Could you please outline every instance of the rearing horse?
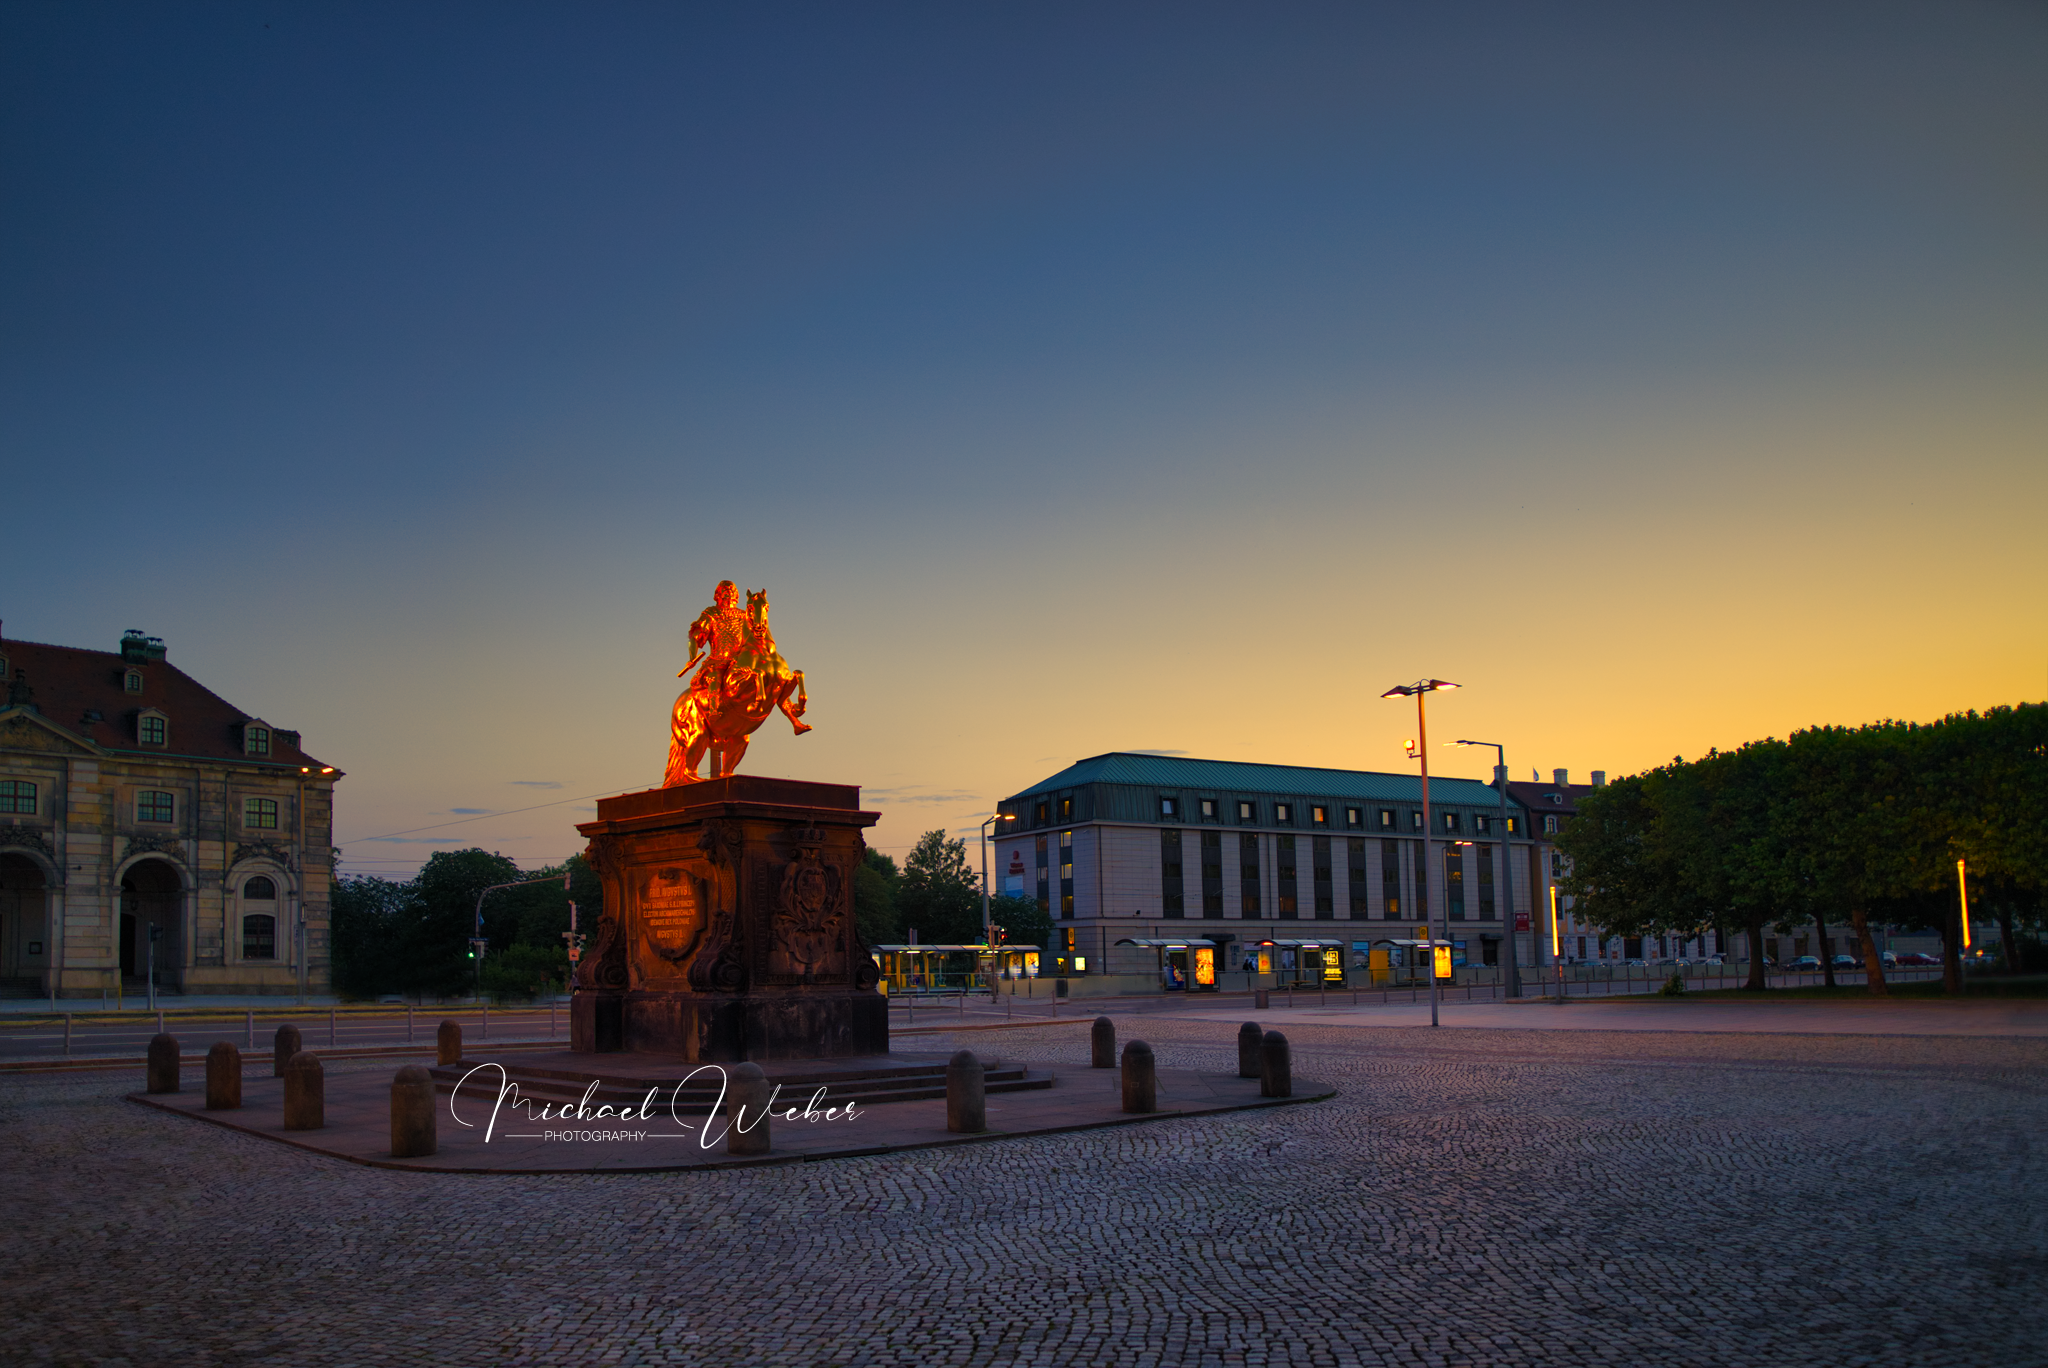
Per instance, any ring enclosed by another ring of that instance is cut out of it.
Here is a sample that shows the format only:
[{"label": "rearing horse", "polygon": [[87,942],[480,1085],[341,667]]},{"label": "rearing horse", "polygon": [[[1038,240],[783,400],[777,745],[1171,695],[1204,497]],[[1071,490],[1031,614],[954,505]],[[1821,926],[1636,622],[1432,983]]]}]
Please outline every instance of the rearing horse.
[{"label": "rearing horse", "polygon": [[[748,748],[750,736],[777,707],[788,717],[797,736],[813,729],[800,719],[808,706],[802,671],[792,669],[776,649],[768,621],[769,606],[765,591],[748,591],[742,641],[722,660],[716,648],[672,709],[671,745],[664,785],[670,787],[698,781],[698,768],[708,754],[711,760],[710,779],[732,774]],[[707,614],[730,613],[730,598],[722,598],[720,606]]]}]

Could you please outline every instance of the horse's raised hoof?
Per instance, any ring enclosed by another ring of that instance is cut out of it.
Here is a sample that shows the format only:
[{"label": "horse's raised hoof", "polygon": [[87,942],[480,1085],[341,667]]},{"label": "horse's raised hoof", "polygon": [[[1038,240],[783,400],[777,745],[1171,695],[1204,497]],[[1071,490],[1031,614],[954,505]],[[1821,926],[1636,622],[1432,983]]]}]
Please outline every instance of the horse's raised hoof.
[{"label": "horse's raised hoof", "polygon": [[793,721],[794,735],[803,735],[814,728],[809,724],[798,721]]}]

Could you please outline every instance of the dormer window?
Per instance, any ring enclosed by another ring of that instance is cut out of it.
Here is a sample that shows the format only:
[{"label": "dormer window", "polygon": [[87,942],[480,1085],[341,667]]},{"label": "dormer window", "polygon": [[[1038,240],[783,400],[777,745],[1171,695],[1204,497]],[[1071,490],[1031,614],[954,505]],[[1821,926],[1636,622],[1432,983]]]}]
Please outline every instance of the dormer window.
[{"label": "dormer window", "polygon": [[271,751],[271,732],[269,728],[252,723],[244,726],[243,735],[245,753],[251,756],[268,757]]},{"label": "dormer window", "polygon": [[124,672],[124,689],[126,693],[139,695],[143,692],[144,678],[141,671],[132,669]]},{"label": "dormer window", "polygon": [[167,716],[151,709],[140,714],[138,718],[137,734],[139,742],[146,746],[167,746]]}]

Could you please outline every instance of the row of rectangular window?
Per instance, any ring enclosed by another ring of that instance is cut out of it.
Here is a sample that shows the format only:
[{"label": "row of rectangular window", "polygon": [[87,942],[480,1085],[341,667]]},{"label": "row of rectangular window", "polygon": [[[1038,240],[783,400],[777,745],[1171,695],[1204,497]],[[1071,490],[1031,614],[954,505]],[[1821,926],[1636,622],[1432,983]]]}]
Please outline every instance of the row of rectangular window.
[{"label": "row of rectangular window", "polygon": [[[1275,919],[1297,919],[1300,915],[1295,838],[1282,834],[1275,841]],[[1180,831],[1161,832],[1162,913],[1169,918],[1186,917]],[[1239,912],[1244,919],[1262,919],[1263,905],[1258,837],[1248,833],[1239,837]],[[1203,917],[1218,918],[1225,916],[1220,833],[1202,832]],[[1382,919],[1402,921],[1401,872],[1403,857],[1399,847],[1418,843],[1382,840]],[[1312,846],[1315,918],[1335,919],[1333,878],[1328,837],[1316,837]],[[1457,849],[1443,851],[1448,920],[1466,921],[1463,857]],[[1364,840],[1349,840],[1351,911],[1355,918],[1369,918]],[[1492,847],[1475,849],[1480,895],[1480,920],[1495,920],[1495,907]],[[1415,905],[1407,915],[1411,918],[1427,917],[1427,888],[1418,886]],[[1412,869],[1413,853],[1406,860]]]},{"label": "row of rectangular window", "polygon": [[[1070,797],[1035,802],[1032,826],[1047,826],[1053,822],[1056,802],[1058,822],[1074,820],[1074,800]],[[1206,797],[1197,800],[1197,813],[1203,822],[1221,822],[1224,805],[1222,799]],[[1159,795],[1159,816],[1165,820],[1183,820],[1182,800],[1176,795]],[[1259,824],[1260,805],[1254,800],[1235,800],[1236,819],[1239,824]],[[1308,807],[1308,825],[1320,827],[1332,827],[1334,807],[1312,803]],[[1272,826],[1297,824],[1296,803],[1274,802]],[[1342,809],[1345,829],[1366,830],[1366,808],[1347,806]],[[1376,830],[1397,830],[1400,809],[1373,809]],[[1463,814],[1453,811],[1440,811],[1438,824],[1441,831],[1454,832],[1462,830]],[[1500,819],[1492,814],[1475,814],[1474,830],[1481,834],[1492,834]],[[1423,819],[1420,810],[1408,810],[1409,829],[1421,831]],[[1521,835],[1520,818],[1510,815],[1506,820],[1508,835]],[[1558,819],[1552,814],[1544,819],[1544,831],[1555,833]],[[1062,832],[1063,843],[1072,833]]]},{"label": "row of rectangular window", "polygon": [[[1276,801],[1272,805],[1272,825],[1284,826],[1297,824],[1297,804]],[[1237,824],[1260,824],[1260,804],[1251,800],[1237,800],[1235,806]],[[1181,820],[1184,814],[1178,796],[1159,795],[1159,814],[1162,820]],[[1221,822],[1222,803],[1220,799],[1200,798],[1196,811],[1203,822]],[[1397,830],[1401,809],[1380,808],[1372,811],[1377,830]],[[1455,833],[1463,828],[1464,813],[1442,809],[1437,813],[1439,830]],[[1332,827],[1332,807],[1312,804],[1307,806],[1309,826]],[[1343,807],[1343,823],[1347,829],[1366,830],[1366,808]],[[1474,830],[1483,834],[1493,832],[1500,819],[1490,814],[1475,814]],[[1419,809],[1407,810],[1409,829],[1421,831],[1424,818]],[[1520,819],[1511,816],[1506,820],[1509,835],[1520,834]],[[1551,818],[1547,830],[1555,830],[1555,818]]]},{"label": "row of rectangular window", "polygon": [[[0,780],[0,813],[35,816],[38,811],[38,785],[32,781]],[[166,824],[175,822],[176,800],[174,794],[166,791],[142,790],[136,794],[135,818],[137,822]],[[279,803],[275,799],[249,798],[244,800],[244,826],[251,829],[276,830],[279,825]]]}]

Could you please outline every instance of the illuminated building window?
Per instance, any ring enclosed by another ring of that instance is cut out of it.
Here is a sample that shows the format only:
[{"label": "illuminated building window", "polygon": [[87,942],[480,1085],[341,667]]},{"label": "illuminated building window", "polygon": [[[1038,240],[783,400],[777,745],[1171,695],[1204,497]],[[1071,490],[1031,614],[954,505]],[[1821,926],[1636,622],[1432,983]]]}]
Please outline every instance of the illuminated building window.
[{"label": "illuminated building window", "polygon": [[1248,823],[1254,821],[1256,816],[1255,806],[1252,802],[1241,801],[1237,804],[1238,820],[1242,823]]},{"label": "illuminated building window", "polygon": [[1218,804],[1216,799],[1205,798],[1200,801],[1200,816],[1207,821],[1217,820],[1218,814]]},{"label": "illuminated building window", "polygon": [[1348,828],[1359,829],[1363,827],[1363,809],[1348,806],[1345,810],[1345,823]]},{"label": "illuminated building window", "polygon": [[276,800],[257,798],[247,798],[245,802],[245,826],[251,829],[275,830],[279,827],[279,808]]},{"label": "illuminated building window", "polygon": [[1377,821],[1378,829],[1385,830],[1395,830],[1395,812],[1390,809],[1380,809],[1377,813]]},{"label": "illuminated building window", "polygon": [[1159,800],[1161,818],[1172,819],[1178,817],[1179,813],[1177,797],[1161,796]]}]

